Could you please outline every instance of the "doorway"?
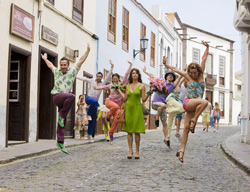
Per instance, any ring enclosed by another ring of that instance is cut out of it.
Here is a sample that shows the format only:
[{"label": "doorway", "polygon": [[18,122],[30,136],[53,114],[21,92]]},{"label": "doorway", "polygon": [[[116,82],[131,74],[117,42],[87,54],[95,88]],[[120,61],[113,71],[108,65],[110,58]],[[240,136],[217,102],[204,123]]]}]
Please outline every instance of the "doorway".
[{"label": "doorway", "polygon": [[7,116],[6,147],[10,144],[15,143],[16,141],[28,142],[29,122],[30,84],[30,75],[31,57],[31,53],[27,51],[17,47],[13,45],[10,45],[9,50],[9,62],[8,85],[8,93]]},{"label": "doorway", "polygon": [[55,53],[41,46],[39,46],[39,58],[38,63],[39,61],[38,67],[39,65],[38,78],[38,123],[37,140],[40,139],[55,139],[56,137],[56,107],[53,102],[53,97],[50,92],[53,88],[54,84],[54,77],[52,72],[47,66],[43,59],[41,58],[41,54],[47,53],[48,59],[49,61],[53,63],[53,65],[57,67],[58,60],[58,56],[57,53]]}]

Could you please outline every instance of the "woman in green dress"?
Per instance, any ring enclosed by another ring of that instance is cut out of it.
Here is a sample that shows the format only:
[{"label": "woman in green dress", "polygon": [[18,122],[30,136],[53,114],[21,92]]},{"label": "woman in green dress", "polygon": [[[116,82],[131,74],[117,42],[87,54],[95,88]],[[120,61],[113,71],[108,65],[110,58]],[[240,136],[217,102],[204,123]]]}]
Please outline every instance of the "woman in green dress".
[{"label": "woman in green dress", "polygon": [[145,130],[143,114],[142,102],[145,102],[148,98],[149,95],[145,96],[145,86],[142,82],[141,75],[139,70],[135,68],[133,68],[130,72],[130,74],[128,80],[129,83],[126,88],[126,92],[124,95],[119,89],[119,92],[123,98],[123,101],[126,102],[125,115],[125,123],[123,124],[122,131],[124,131],[128,133],[127,138],[129,149],[129,154],[127,157],[128,159],[132,159],[133,153],[133,132],[135,135],[136,151],[135,155],[135,159],[139,159],[140,134],[141,133],[145,133]]}]

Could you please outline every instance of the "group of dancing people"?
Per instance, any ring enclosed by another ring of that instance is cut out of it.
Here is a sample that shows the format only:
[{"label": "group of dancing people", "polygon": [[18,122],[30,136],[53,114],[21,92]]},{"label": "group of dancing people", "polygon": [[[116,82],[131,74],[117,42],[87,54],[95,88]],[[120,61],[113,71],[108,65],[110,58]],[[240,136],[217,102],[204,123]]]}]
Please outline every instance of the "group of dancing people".
[{"label": "group of dancing people", "polygon": [[[101,72],[96,73],[96,78],[76,77],[79,70],[87,58],[90,51],[89,43],[86,51],[76,64],[70,67],[67,58],[63,57],[60,61],[60,67],[56,68],[47,58],[47,53],[41,55],[43,59],[54,75],[54,87],[51,92],[54,103],[58,108],[57,146],[65,153],[68,153],[64,146],[64,126],[66,117],[75,100],[75,96],[70,93],[75,79],[90,83],[90,88],[88,95],[85,99],[80,95],[78,105],[79,107],[77,113],[82,110],[86,111],[85,115],[83,119],[79,119],[85,130],[89,140],[93,143],[94,137],[94,129],[97,117],[97,113],[99,105],[98,101],[101,94],[102,90],[109,90],[110,94],[105,103],[106,110],[100,110],[107,115],[105,119],[108,125],[104,126],[109,126],[110,119],[113,117],[113,121],[108,134],[110,141],[113,142],[114,138],[114,132],[117,125],[117,119],[122,103],[126,103],[124,115],[124,122],[121,130],[127,132],[127,139],[129,150],[127,158],[132,159],[133,155],[135,159],[140,159],[140,134],[145,132],[145,127],[143,113],[143,105],[152,93],[152,91],[146,92],[146,88],[142,81],[140,70],[132,67],[133,63],[129,62],[128,68],[121,82],[119,73],[113,73],[114,63],[110,60],[111,67],[108,74],[102,82],[103,76]],[[164,143],[170,148],[170,134],[175,115],[177,119],[177,127],[176,136],[180,137],[179,129],[182,113],[185,112],[184,128],[180,138],[181,142],[181,146],[176,155],[183,164],[183,159],[189,132],[194,133],[198,118],[209,103],[203,97],[205,87],[204,76],[205,65],[209,51],[209,47],[208,43],[201,41],[206,48],[202,58],[201,64],[191,63],[182,70],[168,64],[166,57],[163,57],[163,65],[172,71],[165,74],[166,94],[160,94],[155,92],[152,101],[152,108],[157,111],[155,118],[155,125],[159,127],[159,120],[161,120],[163,127]],[[136,150],[134,155],[133,146],[133,133],[135,137]],[[148,73],[144,67],[143,72],[153,79],[154,77],[152,74]],[[111,76],[112,81],[110,84],[106,84]],[[105,117],[101,112],[97,118]],[[175,73],[179,75],[177,79]]]}]

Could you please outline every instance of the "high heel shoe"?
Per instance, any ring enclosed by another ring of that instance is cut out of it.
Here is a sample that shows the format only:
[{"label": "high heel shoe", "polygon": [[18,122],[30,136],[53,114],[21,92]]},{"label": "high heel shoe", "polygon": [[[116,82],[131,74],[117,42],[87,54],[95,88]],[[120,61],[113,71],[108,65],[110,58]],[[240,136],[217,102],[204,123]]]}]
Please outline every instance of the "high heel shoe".
[{"label": "high heel shoe", "polygon": [[135,159],[140,159],[140,156],[139,155],[135,155]]},{"label": "high heel shoe", "polygon": [[[178,160],[182,163],[185,161],[183,160],[184,152],[180,150],[178,152],[177,150],[176,156],[180,159]],[[182,152],[182,157],[180,157],[180,155]]]},{"label": "high heel shoe", "polygon": [[127,156],[128,159],[132,159],[133,153],[132,151],[132,154]]}]

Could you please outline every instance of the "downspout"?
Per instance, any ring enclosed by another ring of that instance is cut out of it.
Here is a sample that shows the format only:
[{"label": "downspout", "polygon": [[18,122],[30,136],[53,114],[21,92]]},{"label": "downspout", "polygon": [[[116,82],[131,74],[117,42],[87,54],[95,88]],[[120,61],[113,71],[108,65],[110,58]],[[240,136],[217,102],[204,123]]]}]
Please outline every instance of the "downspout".
[{"label": "downspout", "polygon": [[41,22],[42,14],[44,6],[44,0],[39,0],[38,5],[38,11],[39,25],[39,40],[41,40]]},{"label": "downspout", "polygon": [[98,66],[99,52],[99,37],[97,35],[93,34],[92,36],[96,41],[96,51],[97,49],[96,54],[96,69],[95,70],[97,74],[98,71]]}]

